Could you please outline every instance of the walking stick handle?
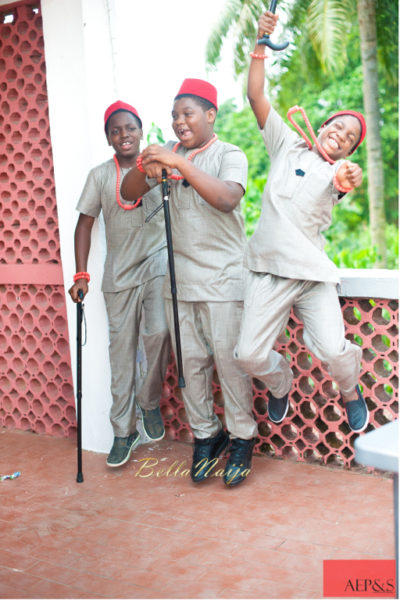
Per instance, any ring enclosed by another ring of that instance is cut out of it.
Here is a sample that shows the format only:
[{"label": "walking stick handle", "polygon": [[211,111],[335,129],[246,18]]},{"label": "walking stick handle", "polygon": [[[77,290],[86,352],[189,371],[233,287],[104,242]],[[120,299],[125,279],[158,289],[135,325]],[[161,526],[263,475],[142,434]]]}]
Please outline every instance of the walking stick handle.
[{"label": "walking stick handle", "polygon": [[[268,34],[264,34],[262,38],[260,38],[257,42],[258,45],[266,45],[271,49],[275,51],[281,51],[287,48],[290,42],[284,42],[280,44],[276,44],[272,42]],[[276,10],[277,0],[271,0],[269,11],[275,14]]]}]

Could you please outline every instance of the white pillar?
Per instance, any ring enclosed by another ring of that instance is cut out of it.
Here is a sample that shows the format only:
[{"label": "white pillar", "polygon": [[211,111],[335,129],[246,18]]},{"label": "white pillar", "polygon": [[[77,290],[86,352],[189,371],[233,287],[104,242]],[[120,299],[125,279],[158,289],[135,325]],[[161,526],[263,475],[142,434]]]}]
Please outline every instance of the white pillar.
[{"label": "white pillar", "polygon": [[[104,134],[103,117],[105,108],[117,98],[113,69],[112,37],[109,25],[109,12],[113,10],[113,0],[41,0],[44,36],[51,139],[53,154],[63,272],[66,292],[70,286],[75,269],[73,239],[78,213],[75,209],[89,170],[112,155]],[[87,342],[82,351],[82,400],[83,448],[107,453],[111,446],[113,434],[109,418],[109,409],[111,404],[107,322],[101,287],[105,251],[104,228],[97,220],[93,230],[88,269],[91,276],[90,291],[85,300],[85,310],[87,325]],[[67,294],[66,298],[71,356],[74,380],[76,376],[76,307]]]}]

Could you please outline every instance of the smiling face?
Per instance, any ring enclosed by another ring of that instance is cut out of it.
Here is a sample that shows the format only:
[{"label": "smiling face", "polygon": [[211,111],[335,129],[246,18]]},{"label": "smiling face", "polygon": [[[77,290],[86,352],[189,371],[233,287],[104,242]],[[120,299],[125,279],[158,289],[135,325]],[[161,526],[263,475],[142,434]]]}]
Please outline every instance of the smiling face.
[{"label": "smiling face", "polygon": [[349,115],[342,115],[335,118],[323,127],[319,132],[318,140],[325,152],[334,160],[344,158],[349,155],[359,140],[361,135],[361,123],[356,117]]},{"label": "smiling face", "polygon": [[107,126],[107,137],[109,145],[113,147],[117,156],[119,162],[121,166],[130,166],[139,153],[140,147],[140,141],[143,136],[143,132],[137,120],[134,115],[126,111],[119,111],[110,116]]},{"label": "smiling face", "polygon": [[213,134],[213,126],[216,116],[216,109],[211,109],[205,110],[196,100],[190,97],[181,97],[174,102],[172,113],[172,127],[177,137],[183,146],[188,149],[201,147],[207,143],[211,138]]}]

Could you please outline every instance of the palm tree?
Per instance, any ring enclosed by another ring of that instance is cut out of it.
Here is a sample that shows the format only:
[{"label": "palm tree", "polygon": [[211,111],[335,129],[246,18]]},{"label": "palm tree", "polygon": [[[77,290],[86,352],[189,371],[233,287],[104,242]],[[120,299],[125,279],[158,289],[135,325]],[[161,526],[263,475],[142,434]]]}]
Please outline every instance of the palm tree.
[{"label": "palm tree", "polygon": [[[347,60],[347,40],[353,20],[357,14],[358,19],[363,77],[363,87],[364,109],[367,126],[368,187],[371,241],[376,248],[378,257],[375,266],[384,267],[386,263],[384,188],[383,163],[380,130],[380,117],[378,75],[378,48],[383,62],[390,71],[390,63],[385,45],[379,49],[377,34],[377,16],[375,12],[376,0],[289,0],[280,2],[279,11],[286,11],[288,18],[288,27],[302,44],[311,43],[323,69],[329,73],[341,73]],[[235,36],[234,57],[235,74],[244,73],[248,67],[248,54],[254,43],[257,19],[262,12],[268,9],[269,2],[261,0],[227,0],[224,10],[208,41],[206,52],[206,61],[209,66],[215,65],[219,59],[223,42],[231,31]],[[380,10],[386,14],[386,41],[388,34],[392,39],[391,45],[396,45],[397,34],[393,31],[397,22],[397,3],[390,0],[380,0]],[[385,23],[381,18],[379,24]]]},{"label": "palm tree", "polygon": [[382,151],[380,131],[380,120],[378,74],[377,43],[375,5],[374,0],[358,0],[357,5],[363,73],[363,88],[364,108],[368,134],[366,138],[368,167],[368,189],[371,237],[372,243],[376,245],[380,259],[377,266],[386,266],[385,219],[384,196],[384,184]]}]

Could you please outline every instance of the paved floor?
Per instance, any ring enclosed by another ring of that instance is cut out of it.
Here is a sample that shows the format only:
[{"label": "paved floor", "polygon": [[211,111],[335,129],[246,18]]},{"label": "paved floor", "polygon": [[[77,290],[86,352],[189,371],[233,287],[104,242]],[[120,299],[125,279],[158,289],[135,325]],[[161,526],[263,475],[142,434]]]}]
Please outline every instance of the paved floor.
[{"label": "paved floor", "polygon": [[108,469],[105,464],[105,455],[85,452],[83,458],[84,483],[76,484],[76,451],[73,441],[18,431],[0,430],[0,476],[20,471],[20,478],[0,481],[0,598],[322,598],[322,568],[324,559],[394,558],[392,492],[392,480],[387,477],[261,457],[254,458],[251,477],[236,489],[226,489],[219,475],[199,486],[192,484],[185,470],[190,466],[191,445],[168,441],[140,446],[129,463],[120,469]]}]

